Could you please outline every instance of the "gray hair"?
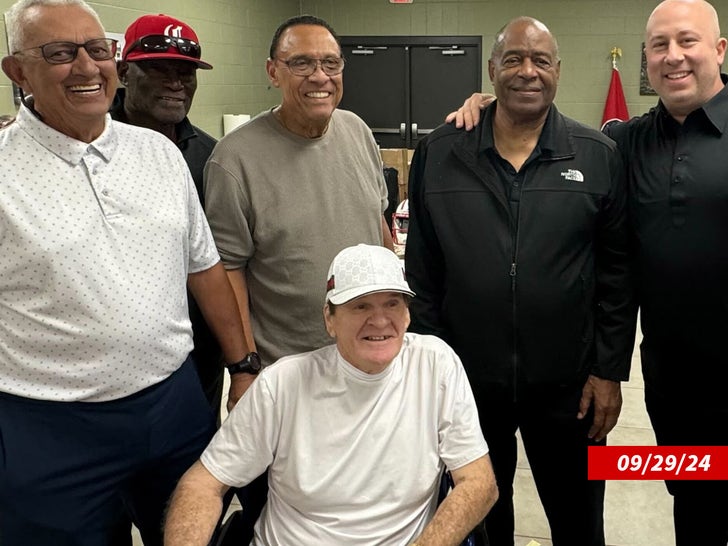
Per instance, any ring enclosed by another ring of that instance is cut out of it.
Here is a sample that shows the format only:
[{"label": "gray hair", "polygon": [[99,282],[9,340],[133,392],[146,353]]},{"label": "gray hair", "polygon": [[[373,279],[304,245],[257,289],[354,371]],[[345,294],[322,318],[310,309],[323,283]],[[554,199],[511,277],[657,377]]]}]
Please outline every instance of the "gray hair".
[{"label": "gray hair", "polygon": [[99,17],[92,7],[83,0],[17,0],[5,14],[7,37],[9,52],[12,54],[22,49],[24,45],[25,35],[25,27],[28,22],[27,14],[29,10],[36,7],[55,6],[78,6],[94,18],[103,30],[103,26]]}]

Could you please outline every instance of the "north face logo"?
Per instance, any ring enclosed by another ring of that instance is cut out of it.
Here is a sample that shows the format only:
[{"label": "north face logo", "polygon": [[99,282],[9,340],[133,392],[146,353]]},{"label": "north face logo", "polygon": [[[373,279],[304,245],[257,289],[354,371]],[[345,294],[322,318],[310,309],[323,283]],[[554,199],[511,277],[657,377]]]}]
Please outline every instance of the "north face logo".
[{"label": "north face logo", "polygon": [[584,182],[584,177],[581,171],[574,169],[569,169],[566,171],[559,174],[567,180],[578,182]]}]

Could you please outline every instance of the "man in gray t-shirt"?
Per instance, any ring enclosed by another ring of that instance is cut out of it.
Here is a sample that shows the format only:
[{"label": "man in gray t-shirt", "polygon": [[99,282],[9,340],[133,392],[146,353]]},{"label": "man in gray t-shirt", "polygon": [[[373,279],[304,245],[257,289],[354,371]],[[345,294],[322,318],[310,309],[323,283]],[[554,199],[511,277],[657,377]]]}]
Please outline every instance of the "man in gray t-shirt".
[{"label": "man in gray t-shirt", "polygon": [[[282,89],[282,103],[226,136],[218,143],[205,169],[206,210],[215,240],[238,300],[250,350],[259,353],[263,365],[269,365],[282,356],[316,349],[331,342],[321,323],[322,279],[331,260],[341,249],[359,243],[392,245],[383,217],[387,193],[378,149],[369,129],[355,114],[335,109],[342,98],[342,74],[344,63],[337,35],[325,21],[311,16],[299,16],[284,22],[274,35],[266,68],[272,86]],[[241,396],[244,389],[231,395],[230,406]],[[241,371],[251,382],[255,376]]]}]

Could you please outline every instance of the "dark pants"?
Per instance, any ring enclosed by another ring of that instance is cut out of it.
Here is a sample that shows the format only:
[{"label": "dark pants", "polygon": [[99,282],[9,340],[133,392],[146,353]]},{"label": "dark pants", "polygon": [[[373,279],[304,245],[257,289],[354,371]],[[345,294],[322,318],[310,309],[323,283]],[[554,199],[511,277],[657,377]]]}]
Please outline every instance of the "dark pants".
[{"label": "dark pants", "polygon": [[[647,386],[645,392],[646,406],[656,437],[657,445],[678,446],[728,445],[728,411],[723,400],[687,400],[685,392],[659,393]],[[673,509],[676,546],[726,546],[728,542],[728,481],[666,481],[667,489],[674,499]],[[709,408],[711,402],[724,406]]]},{"label": "dark pants", "polygon": [[162,382],[127,398],[106,402],[48,402],[0,394],[0,543],[5,546],[104,546],[112,543],[122,512],[128,512],[147,546],[161,546],[163,515],[169,498],[179,478],[199,456],[214,432],[214,419],[202,391],[192,362],[188,359],[178,371]]},{"label": "dark pants", "polygon": [[556,387],[546,390],[519,390],[518,402],[514,402],[514,389],[496,385],[473,388],[484,435],[487,441],[499,491],[499,499],[484,520],[490,546],[512,546],[514,542],[513,484],[517,462],[517,440],[515,434],[519,428],[537,489],[550,526],[553,546],[605,546],[603,512],[605,486],[604,481],[587,481],[587,450],[589,445],[600,445],[588,439],[587,434],[593,418],[591,411],[582,421],[576,418],[582,387],[562,388]]},{"label": "dark pants", "polygon": [[[196,344],[190,356],[193,361],[205,396],[215,416],[216,424],[219,428],[221,421],[220,411],[221,407],[223,384],[223,369],[222,358],[219,347],[204,321],[200,311],[195,305],[196,314],[193,314],[192,297],[188,294],[190,305],[190,316],[193,323],[193,336]],[[122,514],[114,533],[114,538],[109,546],[132,546],[131,528],[132,524],[130,518],[127,514]]]}]

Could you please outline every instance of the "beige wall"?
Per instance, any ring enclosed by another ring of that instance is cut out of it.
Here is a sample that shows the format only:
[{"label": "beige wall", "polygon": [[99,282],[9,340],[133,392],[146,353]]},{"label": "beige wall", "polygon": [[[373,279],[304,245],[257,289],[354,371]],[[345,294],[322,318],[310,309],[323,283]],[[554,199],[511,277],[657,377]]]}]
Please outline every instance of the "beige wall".
[{"label": "beige wall", "polygon": [[[546,23],[559,40],[562,60],[562,75],[556,102],[563,112],[593,126],[599,125],[610,76],[609,50],[615,45],[622,48],[624,55],[619,65],[630,112],[634,115],[644,112],[656,102],[655,96],[639,96],[640,48],[645,20],[658,0],[414,0],[413,4],[393,5],[384,0],[117,0],[90,2],[99,13],[108,31],[122,33],[129,23],[143,13],[167,13],[189,22],[199,34],[205,58],[216,67],[211,71],[198,71],[199,87],[190,116],[194,122],[215,136],[222,134],[221,118],[224,113],[256,113],[279,101],[278,91],[267,89],[264,64],[271,35],[278,23],[288,17],[302,12],[315,14],[328,20],[340,34],[467,35],[484,35],[484,59],[488,57],[492,36],[510,18],[520,15],[532,15]],[[9,82],[0,75],[0,113],[10,113],[14,110]],[[728,0],[714,0],[714,6],[722,12],[721,25],[725,36],[728,32]],[[6,54],[5,30],[0,28],[0,54]],[[12,4],[12,0],[0,0],[0,11],[5,12]],[[491,89],[485,66],[483,89]],[[461,102],[462,97],[453,97],[453,107]]]}]

